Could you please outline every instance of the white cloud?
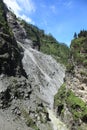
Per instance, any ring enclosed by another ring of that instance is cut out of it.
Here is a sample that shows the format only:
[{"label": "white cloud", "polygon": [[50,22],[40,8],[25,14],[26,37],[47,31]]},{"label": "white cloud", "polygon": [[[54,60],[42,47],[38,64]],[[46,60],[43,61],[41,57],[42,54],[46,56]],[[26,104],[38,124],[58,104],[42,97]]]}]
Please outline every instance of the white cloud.
[{"label": "white cloud", "polygon": [[35,24],[32,20],[32,19],[23,14],[24,15],[20,16],[21,18],[27,22],[34,24]]},{"label": "white cloud", "polygon": [[[31,24],[35,23],[33,21],[29,16],[29,14],[35,12],[36,8],[35,10],[35,5],[32,0],[4,0],[4,1],[8,7],[10,7],[17,16],[18,17],[20,17],[28,22],[33,23]],[[28,17],[27,15],[28,13]]]},{"label": "white cloud", "polygon": [[36,10],[34,2],[31,0],[16,0],[19,5],[21,6],[23,11],[28,11],[28,13],[36,12],[34,11]]},{"label": "white cloud", "polygon": [[19,13],[22,9],[21,8],[16,1],[17,0],[4,0],[4,1],[8,7],[9,7],[13,10],[16,15],[20,14]]}]

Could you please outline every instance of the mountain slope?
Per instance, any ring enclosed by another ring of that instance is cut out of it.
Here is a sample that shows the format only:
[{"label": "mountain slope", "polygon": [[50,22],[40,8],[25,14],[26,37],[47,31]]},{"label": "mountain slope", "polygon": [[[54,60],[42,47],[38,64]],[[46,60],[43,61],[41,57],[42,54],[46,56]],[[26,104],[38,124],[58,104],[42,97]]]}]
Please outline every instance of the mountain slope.
[{"label": "mountain slope", "polygon": [[1,18],[0,23],[0,74],[3,73],[9,75],[15,75],[17,74],[22,75],[20,74],[26,75],[23,69],[21,61],[22,57],[20,50],[20,48],[19,48],[12,32],[8,25],[6,14],[7,10],[6,6],[3,4],[2,0],[0,2],[1,2],[0,5],[0,20]]},{"label": "mountain slope", "polygon": [[22,20],[22,21],[19,20],[21,24],[25,29],[26,31],[27,37],[33,41],[33,48],[37,47],[38,45],[38,49],[42,52],[46,54],[51,55],[53,57],[59,62],[65,65],[66,65],[68,61],[69,49],[70,48],[66,47],[68,46],[62,43],[61,44],[50,34],[46,35],[48,34],[45,34],[44,30],[42,30],[35,26],[31,24],[29,24]]},{"label": "mountain slope", "polygon": [[67,125],[70,129],[79,130],[79,129],[83,130],[87,130],[87,62],[86,64],[87,56],[87,35],[85,36],[81,35],[81,33],[78,34],[79,37],[76,38],[72,40],[70,50],[70,59],[68,64],[67,67],[65,79],[65,84],[62,85],[58,92],[55,96],[54,105],[55,103],[55,108],[57,112],[57,114]]},{"label": "mountain slope", "polygon": [[57,61],[65,65],[67,64],[68,60],[69,52],[69,48],[67,47],[68,46],[62,43],[61,44],[50,34],[48,34],[48,35],[44,33],[44,30],[42,30],[35,26],[31,24],[27,23],[24,21],[17,18],[16,17],[14,13],[13,15],[13,13],[9,11],[7,16],[8,18],[8,22],[12,28],[12,29],[17,40],[21,42],[28,43],[30,39],[32,42],[29,43],[32,48],[37,49],[42,52],[46,54],[50,55],[56,59]]},{"label": "mountain slope", "polygon": [[[1,20],[0,29],[0,41],[1,39],[0,46],[0,129],[7,130],[11,129],[14,130],[55,130],[55,128],[53,128],[54,123],[50,120],[53,120],[49,117],[49,113],[48,109],[53,109],[53,102],[54,96],[57,91],[57,90],[63,82],[63,79],[65,75],[65,68],[61,64],[56,62],[56,60],[50,56],[37,51],[38,50],[32,49],[33,41],[27,37],[27,35],[26,31],[23,27],[18,19],[16,19],[15,15],[7,9],[2,0],[0,2],[0,12],[4,12],[5,13],[0,13],[1,15],[0,16],[3,21],[3,24]],[[65,127],[64,123],[59,123],[62,122],[57,120],[57,125],[60,124],[61,128],[61,130]],[[4,21],[6,26],[3,25]]]}]

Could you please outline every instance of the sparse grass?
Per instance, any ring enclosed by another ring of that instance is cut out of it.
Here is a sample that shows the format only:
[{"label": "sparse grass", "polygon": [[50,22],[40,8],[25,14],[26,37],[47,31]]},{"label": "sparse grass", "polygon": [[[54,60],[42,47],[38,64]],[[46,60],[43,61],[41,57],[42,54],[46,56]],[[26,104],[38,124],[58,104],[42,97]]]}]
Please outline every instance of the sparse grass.
[{"label": "sparse grass", "polygon": [[[65,104],[66,104],[70,112],[72,113],[73,119],[77,121],[77,120],[81,119],[82,121],[87,123],[86,119],[87,121],[87,106],[85,102],[74,94],[71,90],[67,89],[69,90],[66,90],[65,84],[63,84],[60,89],[59,89],[57,94],[55,95],[54,102],[55,107],[59,107],[64,105]],[[61,107],[61,112],[62,114],[62,110],[64,114],[64,107]]]},{"label": "sparse grass", "polygon": [[46,122],[47,124],[48,118],[48,113],[45,107],[43,105],[42,108],[38,109],[38,108],[37,106],[36,113],[38,113],[39,119],[40,117],[40,122],[45,124]]},{"label": "sparse grass", "polygon": [[28,112],[24,109],[22,109],[21,111],[22,113],[23,118],[24,117],[26,125],[29,127],[33,128],[35,130],[39,130],[39,129],[36,124],[36,123],[30,116]]},{"label": "sparse grass", "polygon": [[66,92],[66,88],[64,83],[60,88],[57,93],[54,97],[54,105],[56,106],[61,105],[65,102]]},{"label": "sparse grass", "polygon": [[69,72],[74,73],[74,65],[70,63],[68,63],[66,67],[66,71]]},{"label": "sparse grass", "polygon": [[[67,95],[66,104],[67,102],[68,107],[71,112],[73,116],[74,120],[78,120],[79,118],[83,120],[85,116],[86,119],[87,117],[87,107],[86,103],[82,101],[83,100],[76,96],[75,95],[71,90],[68,90]],[[85,122],[85,121],[84,120],[84,122]]]}]

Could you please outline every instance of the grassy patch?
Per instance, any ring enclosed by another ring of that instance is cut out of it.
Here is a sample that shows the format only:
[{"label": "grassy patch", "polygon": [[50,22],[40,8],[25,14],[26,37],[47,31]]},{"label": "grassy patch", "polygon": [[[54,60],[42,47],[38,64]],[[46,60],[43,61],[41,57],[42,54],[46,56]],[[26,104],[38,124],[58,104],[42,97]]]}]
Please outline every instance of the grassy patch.
[{"label": "grassy patch", "polygon": [[65,84],[63,84],[60,89],[59,89],[57,94],[55,95],[54,102],[55,107],[58,107],[58,111],[60,116],[63,112],[64,114],[64,104],[66,104],[69,110],[72,114],[74,120],[76,120],[76,121],[80,119],[84,122],[87,123],[87,106],[85,102],[83,102],[83,100],[78,97],[73,93],[75,92],[73,92],[69,89],[67,90],[65,86]]},{"label": "grassy patch", "polygon": [[61,105],[65,102],[66,92],[66,88],[64,83],[60,88],[57,93],[54,97],[54,105],[57,106]]},{"label": "grassy patch", "polygon": [[87,118],[87,107],[86,103],[82,101],[79,97],[75,96],[75,94],[70,90],[68,90],[67,95],[67,97],[66,102],[69,109],[72,114],[74,119],[77,120],[80,118],[81,119],[84,121],[85,121],[84,118]]}]

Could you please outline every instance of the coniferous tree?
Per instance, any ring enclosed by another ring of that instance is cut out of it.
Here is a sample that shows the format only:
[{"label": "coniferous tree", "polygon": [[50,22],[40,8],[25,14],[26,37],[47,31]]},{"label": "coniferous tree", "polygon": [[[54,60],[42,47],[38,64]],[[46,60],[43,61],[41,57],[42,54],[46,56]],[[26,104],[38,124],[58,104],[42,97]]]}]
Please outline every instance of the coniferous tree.
[{"label": "coniferous tree", "polygon": [[74,39],[78,38],[77,37],[77,33],[75,31],[74,35]]}]

